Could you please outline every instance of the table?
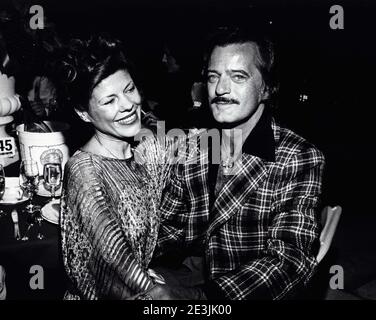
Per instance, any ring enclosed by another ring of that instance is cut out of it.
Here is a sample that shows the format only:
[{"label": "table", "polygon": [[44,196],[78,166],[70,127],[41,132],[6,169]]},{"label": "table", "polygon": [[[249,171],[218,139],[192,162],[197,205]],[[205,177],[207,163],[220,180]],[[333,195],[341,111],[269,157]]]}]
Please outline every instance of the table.
[{"label": "table", "polygon": [[[60,239],[60,230],[59,226],[43,220],[41,228],[44,239],[40,240],[36,239],[37,231],[37,224],[29,232],[29,241],[14,240],[14,227],[10,213],[14,208],[18,212],[21,237],[24,235],[27,227],[27,213],[23,213],[22,210],[27,203],[21,203],[23,204],[0,206],[0,208],[9,214],[0,218],[0,265],[4,265],[6,272],[7,300],[47,300],[63,299],[62,298],[66,289],[66,276],[64,270],[61,256]],[[35,196],[33,203],[43,206],[51,199],[45,197]],[[33,289],[30,285],[31,280],[40,287]]]}]

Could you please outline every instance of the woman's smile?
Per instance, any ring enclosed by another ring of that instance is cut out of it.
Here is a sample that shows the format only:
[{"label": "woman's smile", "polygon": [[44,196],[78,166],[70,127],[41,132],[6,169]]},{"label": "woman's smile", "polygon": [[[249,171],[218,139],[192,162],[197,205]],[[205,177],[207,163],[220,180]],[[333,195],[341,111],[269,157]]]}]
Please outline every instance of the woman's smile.
[{"label": "woman's smile", "polygon": [[128,125],[133,123],[138,120],[138,116],[136,110],[137,112],[137,107],[138,106],[134,107],[132,111],[127,115],[118,120],[114,121],[122,125]]}]

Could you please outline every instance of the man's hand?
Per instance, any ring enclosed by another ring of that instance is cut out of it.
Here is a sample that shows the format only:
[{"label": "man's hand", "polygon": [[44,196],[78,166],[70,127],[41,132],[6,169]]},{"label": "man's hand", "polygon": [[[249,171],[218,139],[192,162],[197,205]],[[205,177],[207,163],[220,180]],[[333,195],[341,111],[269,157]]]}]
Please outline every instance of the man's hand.
[{"label": "man's hand", "polygon": [[155,285],[147,294],[152,297],[153,300],[206,300],[206,297],[204,293],[200,288],[196,287],[171,286],[168,285]]}]

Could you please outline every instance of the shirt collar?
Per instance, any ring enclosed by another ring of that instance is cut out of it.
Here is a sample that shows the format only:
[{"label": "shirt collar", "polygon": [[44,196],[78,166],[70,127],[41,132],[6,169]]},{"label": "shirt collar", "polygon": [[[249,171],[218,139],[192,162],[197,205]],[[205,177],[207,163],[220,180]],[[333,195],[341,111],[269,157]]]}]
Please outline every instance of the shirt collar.
[{"label": "shirt collar", "polygon": [[267,108],[265,108],[259,120],[244,142],[241,152],[258,157],[267,161],[275,162],[275,143],[274,134],[272,126],[272,118],[271,111]]}]

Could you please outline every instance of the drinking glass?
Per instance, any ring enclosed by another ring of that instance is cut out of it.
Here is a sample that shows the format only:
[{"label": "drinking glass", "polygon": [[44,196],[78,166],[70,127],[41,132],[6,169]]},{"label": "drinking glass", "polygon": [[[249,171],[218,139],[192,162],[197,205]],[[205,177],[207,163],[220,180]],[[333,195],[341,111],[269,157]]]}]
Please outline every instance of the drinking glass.
[{"label": "drinking glass", "polygon": [[62,179],[62,169],[61,162],[55,162],[53,163],[46,163],[44,166],[43,175],[45,184],[50,188],[51,192],[52,200],[50,201],[55,201],[55,191],[60,187]]},{"label": "drinking glass", "polygon": [[27,193],[28,200],[28,204],[25,208],[27,213],[28,212],[31,216],[34,211],[35,207],[32,203],[33,198],[38,188],[39,178],[38,163],[32,160],[22,160],[20,166],[20,185],[23,190]]},{"label": "drinking glass", "polygon": [[39,210],[36,210],[34,214],[34,218],[36,221],[38,225],[38,230],[37,239],[42,240],[44,239],[44,235],[42,233],[42,216],[40,208]]},{"label": "drinking glass", "polygon": [[[1,200],[4,194],[5,190],[5,175],[3,166],[0,163],[0,200]],[[1,218],[3,214],[4,216],[4,211],[0,209],[0,216]]]},{"label": "drinking glass", "polygon": [[39,206],[34,206],[32,202],[34,195],[38,189],[39,179],[39,173],[38,166],[37,162],[31,159],[27,160],[22,160],[20,166],[20,175],[19,177],[20,181],[20,185],[23,191],[26,192],[28,199],[28,203],[25,208],[24,212],[28,213],[27,221],[28,225],[27,229],[24,235],[21,240],[24,241],[30,240],[28,235],[35,222],[35,218],[34,211],[41,209]]}]

